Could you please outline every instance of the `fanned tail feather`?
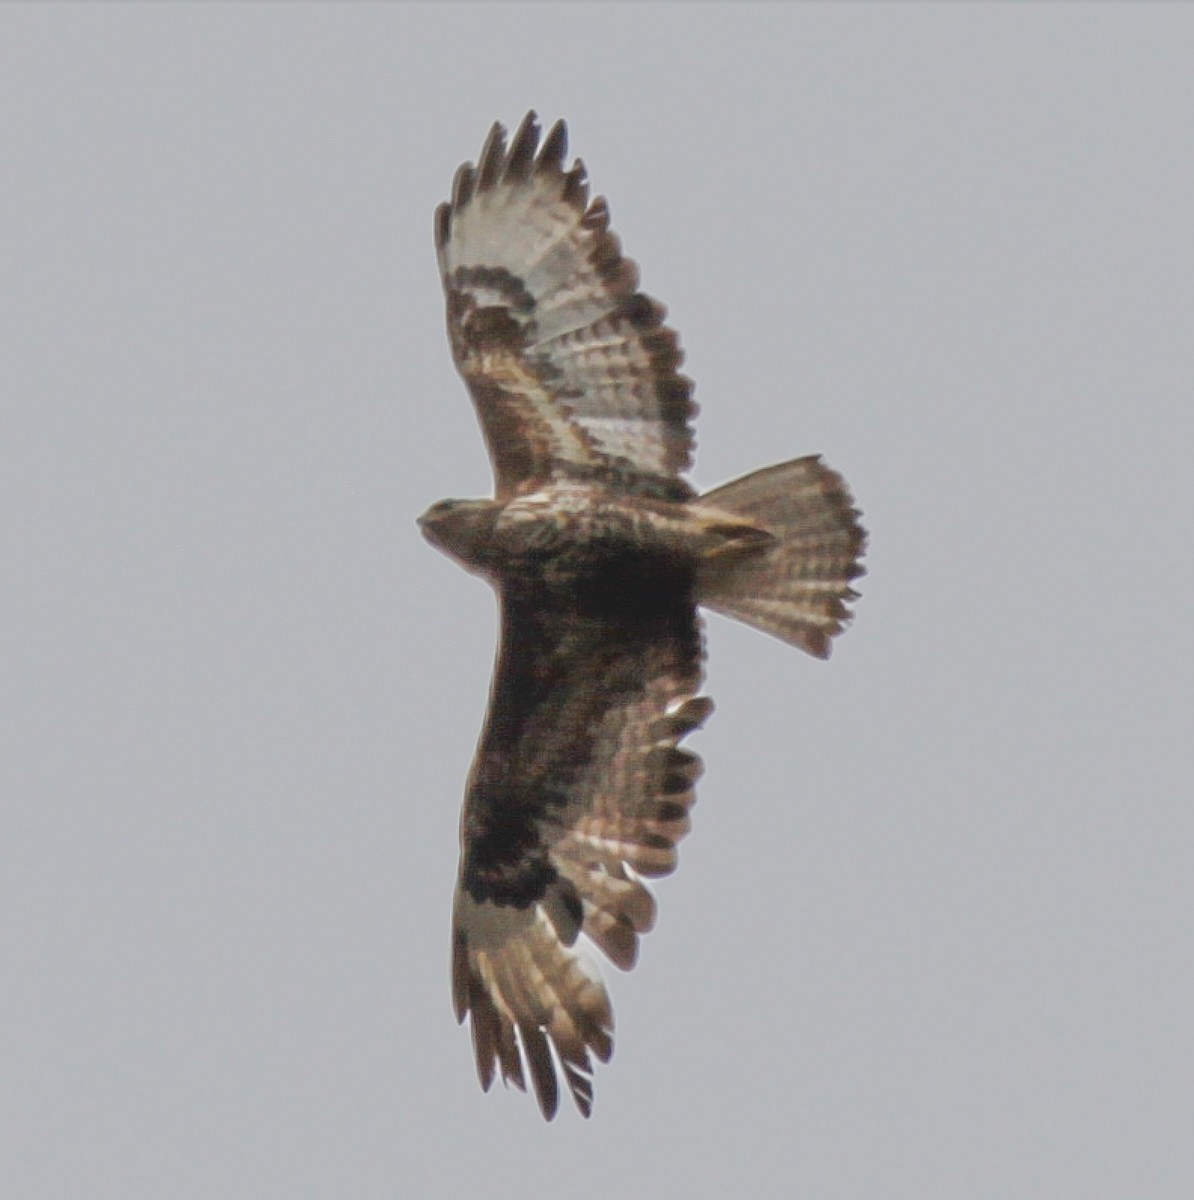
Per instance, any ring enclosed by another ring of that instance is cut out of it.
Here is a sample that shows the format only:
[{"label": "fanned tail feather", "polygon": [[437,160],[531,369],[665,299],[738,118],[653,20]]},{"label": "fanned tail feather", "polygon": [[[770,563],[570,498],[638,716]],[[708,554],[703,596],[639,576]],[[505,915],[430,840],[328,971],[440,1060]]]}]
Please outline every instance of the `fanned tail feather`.
[{"label": "fanned tail feather", "polygon": [[700,506],[724,511],[751,521],[771,534],[774,542],[753,554],[714,556],[704,562],[698,580],[699,602],[713,610],[735,618],[823,659],[829,656],[831,639],[842,631],[852,616],[847,605],[858,596],[850,582],[865,572],[859,561],[867,539],[845,481],[815,455],[764,468],[701,496]]}]

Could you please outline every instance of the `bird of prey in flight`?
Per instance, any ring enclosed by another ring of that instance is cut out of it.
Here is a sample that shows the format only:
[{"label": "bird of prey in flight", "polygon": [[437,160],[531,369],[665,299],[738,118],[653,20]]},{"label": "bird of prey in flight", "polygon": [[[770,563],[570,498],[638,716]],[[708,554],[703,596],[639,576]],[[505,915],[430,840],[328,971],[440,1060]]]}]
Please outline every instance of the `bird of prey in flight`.
[{"label": "bird of prey in flight", "polygon": [[644,881],[675,869],[678,842],[687,834],[701,760],[679,743],[703,722],[713,706],[701,695],[703,647],[698,606],[729,615],[823,659],[847,621],[865,538],[844,480],[815,456],[793,459],[700,494],[683,478],[692,463],[692,382],[678,371],[683,355],[661,305],[638,290],[639,269],[621,250],[603,197],[590,199],[584,164],[565,165],[566,127],[558,121],[543,138],[531,112],[510,139],[495,123],[475,164],[463,164],[434,220],[451,352],[474,402],[495,475],[495,498],[441,501],[419,518],[424,536],[495,589],[500,605],[500,639],[488,713],[466,787],[460,832],[461,858],[453,911],[452,987],[457,1018],[470,1017],[478,1073],[486,1090],[497,1074],[524,1091],[528,1074],[545,1118],[557,1112],[561,1077],[584,1116],[591,1111],[593,1064],[611,1058],[613,1022],[608,993],[580,935],[624,970],[634,965],[639,939],[655,922],[655,901]]}]

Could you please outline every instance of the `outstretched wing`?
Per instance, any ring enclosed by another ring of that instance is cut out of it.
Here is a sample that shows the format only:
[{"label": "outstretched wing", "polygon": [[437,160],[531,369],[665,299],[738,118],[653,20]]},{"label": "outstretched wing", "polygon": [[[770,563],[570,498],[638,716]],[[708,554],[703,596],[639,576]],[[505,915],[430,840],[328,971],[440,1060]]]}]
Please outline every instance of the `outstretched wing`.
[{"label": "outstretched wing", "polygon": [[500,500],[564,476],[601,479],[625,491],[678,499],[692,494],[679,475],[691,466],[692,381],[676,371],[683,358],[675,333],[664,325],[664,307],[637,291],[638,266],[623,256],[603,197],[589,202],[585,168],[579,159],[565,171],[566,128],[557,121],[539,150],[539,129],[534,112],[526,115],[508,149],[504,127],[493,125],[476,166],[467,162],[456,172],[451,199],[436,210],[437,253],[446,295],[448,328],[455,364],[469,387],[488,445]]},{"label": "outstretched wing", "polygon": [[552,607],[513,584],[503,589],[501,646],[487,722],[470,777],[461,827],[461,868],[454,909],[453,992],[458,1020],[470,1014],[478,1071],[485,1090],[496,1074],[524,1090],[526,1066],[545,1117],[552,1118],[558,1105],[557,1064],[581,1113],[591,1112],[593,1058],[607,1062],[612,1052],[613,1015],[604,984],[577,940],[582,931],[622,970],[635,962],[638,936],[654,924],[655,901],[639,877],[665,875],[677,865],[676,844],[687,832],[700,760],[677,743],[707,717],[712,702],[695,696],[702,677],[700,627],[691,599],[659,597],[648,612],[585,615]]}]

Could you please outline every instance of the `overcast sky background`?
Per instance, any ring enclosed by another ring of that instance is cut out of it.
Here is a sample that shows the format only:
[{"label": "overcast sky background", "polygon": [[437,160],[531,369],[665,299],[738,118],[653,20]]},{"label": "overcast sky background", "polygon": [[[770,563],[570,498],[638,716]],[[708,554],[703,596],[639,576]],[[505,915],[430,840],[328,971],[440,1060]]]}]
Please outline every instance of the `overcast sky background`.
[{"label": "overcast sky background", "polygon": [[[304,1197],[708,1195],[883,1200],[1194,1195],[1194,819],[1191,802],[1194,287],[1194,5],[234,7],[0,7],[0,438],[3,749],[0,755],[0,1193],[22,1200]],[[562,114],[630,254],[682,333],[702,409],[696,483],[708,487],[773,460],[821,451],[853,486],[873,538],[857,621],[826,665],[717,617],[707,624],[714,717],[693,743],[708,763],[694,825],[634,974],[611,978],[619,1037],[587,1124],[569,1108],[545,1127],[531,1098],[477,1088],[469,1040],[449,1008],[448,927],[461,789],[483,715],[495,638],[491,594],[421,541],[413,519],[435,498],[490,491],[485,449],[445,346],[431,212],[496,117],[513,126],[532,105],[547,122]]]}]

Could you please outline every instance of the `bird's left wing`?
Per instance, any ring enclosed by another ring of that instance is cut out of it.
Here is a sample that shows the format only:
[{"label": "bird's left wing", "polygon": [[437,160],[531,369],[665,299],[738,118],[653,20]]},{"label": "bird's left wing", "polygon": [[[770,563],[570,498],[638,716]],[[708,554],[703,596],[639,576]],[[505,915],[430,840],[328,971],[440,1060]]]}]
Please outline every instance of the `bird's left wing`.
[{"label": "bird's left wing", "polygon": [[676,370],[682,359],[676,334],[664,325],[664,307],[637,290],[638,268],[622,254],[603,197],[590,201],[583,163],[565,169],[566,131],[557,121],[540,147],[536,114],[528,113],[508,147],[504,127],[494,124],[476,166],[465,162],[456,173],[451,198],[436,213],[436,247],[446,298],[449,335],[454,361],[469,387],[487,442],[500,500],[564,476],[600,479],[612,488],[670,499],[688,498],[692,489],[679,476],[692,465],[692,382]]},{"label": "bird's left wing", "polygon": [[652,927],[655,902],[640,877],[666,874],[676,866],[676,845],[687,831],[700,760],[677,743],[706,718],[712,703],[696,695],[702,679],[700,622],[690,601],[661,599],[652,612],[593,616],[559,610],[520,593],[516,583],[502,589],[502,638],[487,722],[471,773],[461,827],[461,868],[454,909],[452,988],[458,1020],[470,1015],[480,1082],[487,1090],[496,1074],[524,1089],[526,1064],[544,1116],[553,1117],[558,1103],[557,1065],[583,1115],[591,1111],[593,1058],[606,1062],[612,1051],[612,1011],[601,977],[576,941],[583,932],[622,970],[634,965],[638,935]]}]

